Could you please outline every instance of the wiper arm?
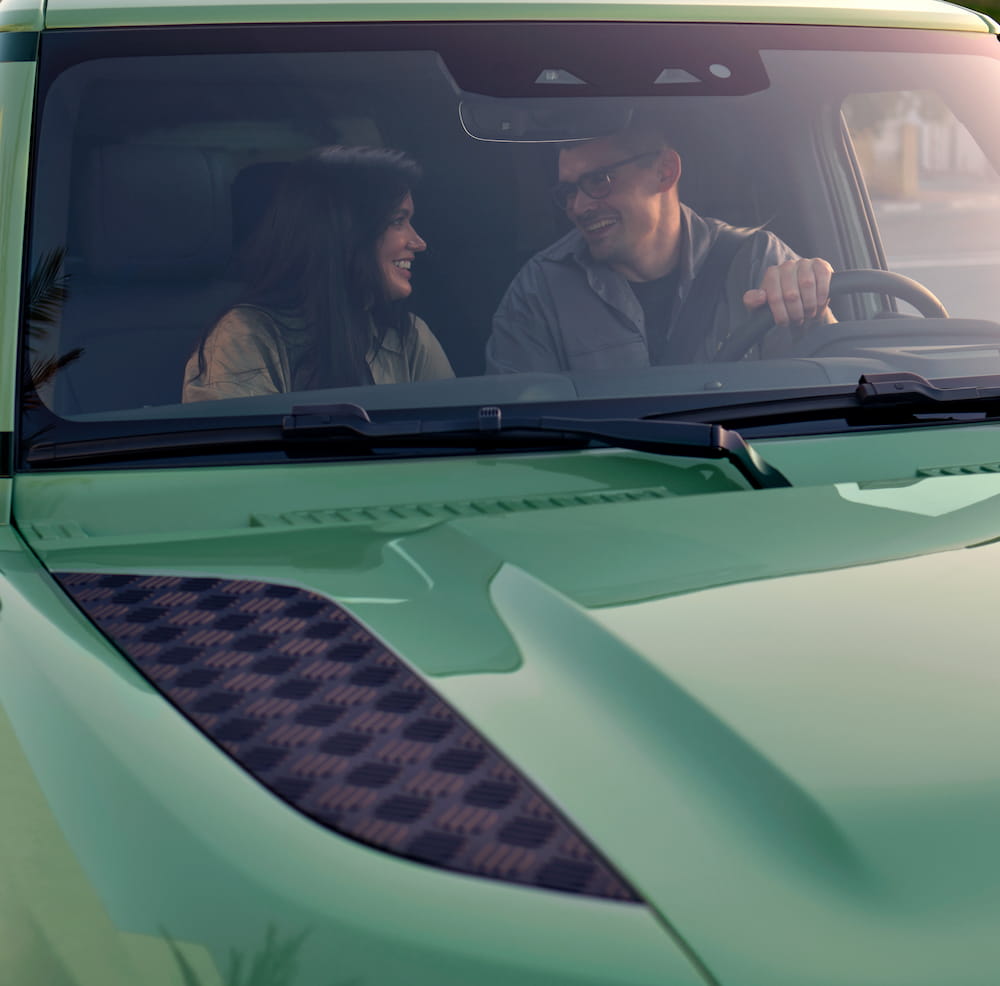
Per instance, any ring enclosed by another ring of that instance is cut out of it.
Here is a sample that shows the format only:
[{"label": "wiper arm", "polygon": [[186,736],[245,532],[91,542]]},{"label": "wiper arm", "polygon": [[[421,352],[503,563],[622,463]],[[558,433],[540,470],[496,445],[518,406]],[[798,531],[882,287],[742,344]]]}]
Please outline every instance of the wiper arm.
[{"label": "wiper arm", "polygon": [[728,460],[757,489],[787,487],[792,485],[780,472],[762,459],[737,432],[718,425],[699,422],[637,419],[594,419],[547,416],[535,418],[505,414],[497,407],[480,407],[474,424],[466,419],[417,421],[408,429],[400,429],[400,422],[372,423],[360,407],[297,407],[283,421],[283,433],[291,439],[311,441],[344,438],[370,443],[409,444],[415,440],[471,443],[482,449],[502,447],[536,433],[552,439],[597,441],[610,446],[665,455]]},{"label": "wiper arm", "polygon": [[284,451],[289,454],[323,454],[366,455],[383,450],[459,448],[483,451],[563,446],[578,448],[592,442],[657,454],[730,461],[755,489],[790,487],[789,481],[755,452],[737,432],[718,425],[691,421],[512,416],[495,407],[481,407],[475,417],[374,421],[358,405],[298,406],[278,424],[253,422],[179,430],[34,443],[27,451],[26,460],[35,467],[96,464],[150,458]]}]

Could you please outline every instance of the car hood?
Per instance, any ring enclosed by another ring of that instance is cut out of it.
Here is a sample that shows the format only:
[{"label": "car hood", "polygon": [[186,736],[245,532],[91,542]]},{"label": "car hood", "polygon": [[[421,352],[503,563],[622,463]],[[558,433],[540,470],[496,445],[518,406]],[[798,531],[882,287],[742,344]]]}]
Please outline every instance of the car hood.
[{"label": "car hood", "polygon": [[297,467],[298,471],[216,470],[210,498],[179,471],[25,478],[14,492],[21,533],[51,571],[207,574],[299,585],[338,601],[429,680],[430,684],[560,806],[722,982],[748,985],[993,983],[1000,963],[1000,857],[995,846],[1000,797],[1000,676],[991,618],[1000,553],[1000,475],[972,475],[874,483],[823,483],[788,489],[749,492],[724,466],[666,466],[651,457],[611,453],[450,462],[434,472],[417,464]]}]

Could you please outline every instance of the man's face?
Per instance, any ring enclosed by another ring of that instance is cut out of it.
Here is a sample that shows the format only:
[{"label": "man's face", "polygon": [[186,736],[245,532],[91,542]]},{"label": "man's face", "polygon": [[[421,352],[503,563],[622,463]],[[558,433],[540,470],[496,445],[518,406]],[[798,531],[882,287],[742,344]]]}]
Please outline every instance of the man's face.
[{"label": "man's face", "polygon": [[588,175],[610,175],[610,181],[602,184],[609,191],[605,197],[594,198],[578,187],[566,204],[567,215],[582,233],[594,259],[622,272],[627,276],[637,267],[643,267],[665,249],[664,206],[664,189],[672,186],[673,182],[664,183],[662,163],[670,152],[644,155],[638,160],[610,169],[612,165],[636,157],[638,150],[626,146],[612,138],[601,138],[562,151],[559,160],[559,181],[574,183]]}]

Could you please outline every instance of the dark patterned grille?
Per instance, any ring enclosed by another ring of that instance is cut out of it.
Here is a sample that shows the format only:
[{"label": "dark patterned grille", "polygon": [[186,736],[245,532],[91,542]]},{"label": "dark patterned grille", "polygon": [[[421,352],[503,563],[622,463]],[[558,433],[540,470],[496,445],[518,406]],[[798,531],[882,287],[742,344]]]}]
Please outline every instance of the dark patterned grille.
[{"label": "dark patterned grille", "polygon": [[260,782],[308,816],[342,834],[382,850],[454,871],[556,890],[626,901],[638,901],[637,895],[525,778],[433,693],[421,679],[336,603],[309,592],[277,584],[221,579],[67,573],[55,576],[84,612],[173,703]]}]

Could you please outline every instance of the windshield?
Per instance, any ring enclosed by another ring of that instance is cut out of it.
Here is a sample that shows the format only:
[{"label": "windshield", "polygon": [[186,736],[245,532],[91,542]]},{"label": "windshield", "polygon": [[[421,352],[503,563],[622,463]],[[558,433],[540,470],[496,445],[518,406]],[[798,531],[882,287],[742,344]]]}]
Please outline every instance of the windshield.
[{"label": "windshield", "polygon": [[[1000,317],[995,288],[1000,252],[1000,114],[989,94],[1000,91],[997,38],[931,31],[731,25],[507,23],[71,31],[44,36],[22,339],[22,438],[109,435],[168,421],[175,434],[215,422],[284,415],[301,405],[356,404],[371,413],[544,403],[569,411],[595,400],[655,399],[660,414],[686,394],[722,405],[734,394],[766,396],[856,383],[860,375],[904,371],[932,379],[1000,374]],[[833,287],[830,307],[785,325],[753,290],[800,258],[818,258],[835,271],[876,270]]]}]

